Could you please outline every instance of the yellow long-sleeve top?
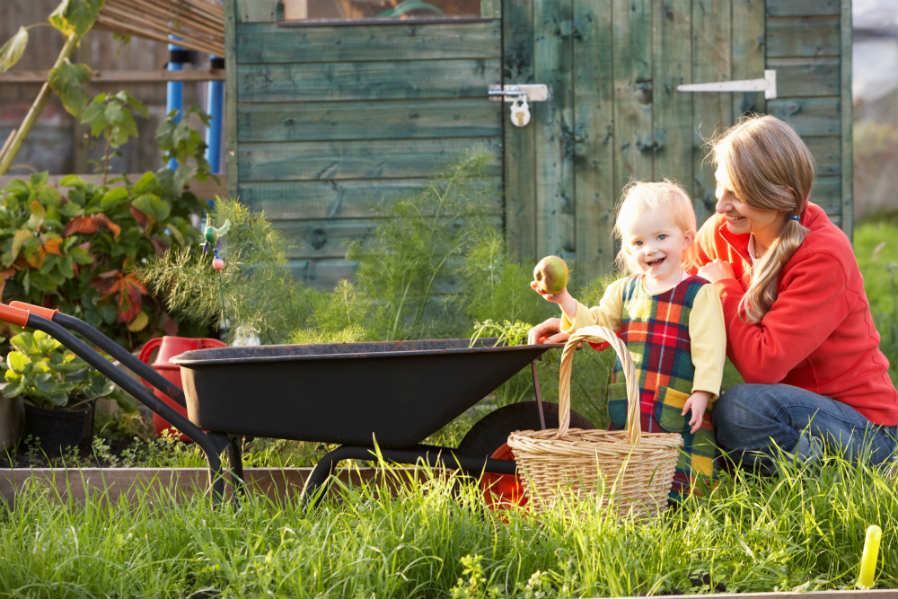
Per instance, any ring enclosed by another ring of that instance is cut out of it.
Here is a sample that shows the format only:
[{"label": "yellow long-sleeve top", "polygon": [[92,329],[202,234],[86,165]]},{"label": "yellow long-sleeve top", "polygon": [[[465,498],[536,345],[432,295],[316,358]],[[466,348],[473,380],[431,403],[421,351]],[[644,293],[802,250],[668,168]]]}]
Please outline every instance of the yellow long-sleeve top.
[{"label": "yellow long-sleeve top", "polygon": [[[690,340],[690,350],[694,371],[691,392],[704,391],[712,394],[714,399],[719,395],[726,355],[726,334],[721,302],[716,290],[711,284],[703,284],[695,295],[688,317],[688,328]],[[575,316],[572,322],[562,311],[562,331],[571,332],[584,326],[597,325],[616,331],[621,329],[625,306],[623,295],[625,287],[633,277],[625,277],[614,282],[608,286],[598,306],[587,307],[578,301]],[[648,294],[644,286],[644,278],[640,275],[636,275],[641,293],[653,299],[670,291],[665,291],[658,294]],[[632,302],[625,307],[631,310],[648,310],[647,304],[652,302]],[[645,319],[647,314],[630,314],[631,317]],[[688,279],[679,284],[688,283]]]}]

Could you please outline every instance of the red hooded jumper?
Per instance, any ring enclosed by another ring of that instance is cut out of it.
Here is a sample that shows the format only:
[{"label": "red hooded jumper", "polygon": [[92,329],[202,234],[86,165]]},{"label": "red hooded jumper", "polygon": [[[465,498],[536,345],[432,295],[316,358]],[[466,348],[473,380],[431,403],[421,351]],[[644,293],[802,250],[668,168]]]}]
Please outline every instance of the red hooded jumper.
[{"label": "red hooded jumper", "polygon": [[875,424],[891,426],[898,424],[898,394],[888,375],[888,360],[879,349],[880,336],[875,328],[859,269],[848,237],[831,222],[820,207],[809,202],[799,221],[810,230],[802,244],[780,272],[777,299],[758,324],[746,323],[737,308],[750,280],[751,264],[748,251],[749,234],[735,234],[729,231],[722,215],[715,214],[702,226],[688,256],[693,269],[716,259],[731,263],[736,278],[721,280],[716,284],[720,293],[727,333],[727,354],[747,383],[781,383],[800,387],[848,404]]}]

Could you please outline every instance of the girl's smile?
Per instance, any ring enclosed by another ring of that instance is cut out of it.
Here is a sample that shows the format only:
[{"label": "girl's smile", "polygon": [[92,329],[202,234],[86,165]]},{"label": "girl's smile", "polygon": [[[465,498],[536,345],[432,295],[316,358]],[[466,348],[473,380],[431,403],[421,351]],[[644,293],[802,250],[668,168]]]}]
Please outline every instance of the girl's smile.
[{"label": "girl's smile", "polygon": [[635,222],[631,222],[622,232],[622,239],[628,253],[637,270],[645,274],[647,289],[653,292],[665,290],[679,283],[683,276],[681,264],[683,254],[692,242],[692,233],[683,233],[670,214],[658,213],[642,214]]}]

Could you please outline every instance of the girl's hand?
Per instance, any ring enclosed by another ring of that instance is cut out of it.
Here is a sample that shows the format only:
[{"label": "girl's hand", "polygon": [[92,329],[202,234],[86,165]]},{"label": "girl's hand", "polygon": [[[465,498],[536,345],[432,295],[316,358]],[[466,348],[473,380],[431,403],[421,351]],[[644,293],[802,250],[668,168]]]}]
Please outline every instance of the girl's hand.
[{"label": "girl's hand", "polygon": [[694,391],[684,404],[681,414],[685,416],[691,409],[691,415],[689,421],[690,429],[690,433],[694,434],[698,431],[702,423],[704,415],[711,398],[711,394],[704,391]]},{"label": "girl's hand", "polygon": [[568,333],[560,332],[561,318],[551,318],[528,330],[528,344],[559,343],[565,343],[569,337]]},{"label": "girl's hand", "polygon": [[534,279],[530,283],[531,288],[543,297],[543,298],[552,303],[561,304],[564,299],[569,296],[568,292],[566,287],[557,293],[548,293],[539,288],[539,284]]},{"label": "girl's hand", "polygon": [[716,259],[711,262],[699,268],[697,274],[701,277],[712,283],[725,279],[736,278],[731,264],[718,259]]}]

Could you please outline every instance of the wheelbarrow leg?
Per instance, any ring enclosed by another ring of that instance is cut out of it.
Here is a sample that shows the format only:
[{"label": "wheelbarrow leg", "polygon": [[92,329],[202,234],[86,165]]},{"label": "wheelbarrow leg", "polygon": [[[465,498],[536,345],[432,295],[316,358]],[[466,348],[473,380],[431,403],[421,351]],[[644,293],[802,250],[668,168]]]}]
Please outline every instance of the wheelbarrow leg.
[{"label": "wheelbarrow leg", "polygon": [[242,451],[241,447],[243,439],[241,436],[229,436],[228,453],[228,458],[230,469],[230,479],[233,485],[236,499],[238,493],[243,495],[245,492],[244,471],[242,461]]},{"label": "wheelbarrow leg", "polygon": [[373,459],[372,448],[345,446],[340,446],[327,454],[318,462],[307,480],[302,495],[302,504],[303,508],[309,507],[309,501],[312,500],[311,507],[317,506],[323,496],[322,486],[333,473],[337,463],[345,459],[354,459],[369,460]]}]

